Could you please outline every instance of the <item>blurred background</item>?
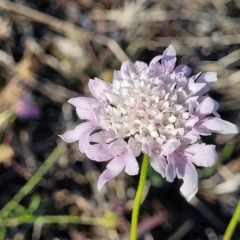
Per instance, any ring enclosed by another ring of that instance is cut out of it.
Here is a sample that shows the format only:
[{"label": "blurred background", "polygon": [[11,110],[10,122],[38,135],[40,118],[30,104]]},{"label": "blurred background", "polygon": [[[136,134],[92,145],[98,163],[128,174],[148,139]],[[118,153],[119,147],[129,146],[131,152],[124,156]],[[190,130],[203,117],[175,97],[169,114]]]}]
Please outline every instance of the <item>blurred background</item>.
[{"label": "blurred background", "polygon": [[[188,64],[193,69],[193,73],[212,71],[217,72],[218,80],[209,94],[220,103],[220,114],[223,119],[230,121],[239,126],[240,82],[240,0],[178,0],[174,1],[160,0],[98,0],[18,0],[12,1],[0,0],[0,209],[0,239],[11,239],[56,240],[60,239],[87,240],[128,240],[133,200],[138,182],[138,176],[131,177],[121,174],[115,179],[111,180],[100,193],[96,188],[98,177],[105,167],[105,163],[100,164],[89,160],[79,152],[77,143],[66,145],[58,136],[67,130],[71,130],[80,122],[73,107],[67,103],[67,99],[79,96],[90,96],[87,84],[90,78],[98,77],[110,82],[114,69],[119,69],[122,62],[129,59],[133,61],[140,60],[148,63],[155,56],[161,54],[169,44],[173,44],[178,55],[178,63]],[[240,181],[239,136],[214,135],[201,139],[207,143],[216,144],[219,158],[213,168],[198,168],[199,182],[199,192],[189,203],[179,195],[179,188],[182,182],[176,179],[173,183],[168,183],[150,168],[140,213],[139,240],[170,240],[221,239],[237,205],[240,191]],[[240,239],[240,229],[238,225],[232,239]]]}]

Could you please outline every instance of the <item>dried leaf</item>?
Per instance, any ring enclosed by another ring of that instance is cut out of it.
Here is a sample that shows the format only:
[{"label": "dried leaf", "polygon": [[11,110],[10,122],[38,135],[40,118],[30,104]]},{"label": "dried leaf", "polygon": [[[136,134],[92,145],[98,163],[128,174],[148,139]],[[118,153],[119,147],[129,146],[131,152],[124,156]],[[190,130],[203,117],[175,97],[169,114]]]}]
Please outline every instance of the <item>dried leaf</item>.
[{"label": "dried leaf", "polygon": [[10,145],[6,144],[1,144],[0,147],[0,162],[6,163],[9,164],[10,162],[10,158],[13,157],[14,153],[13,149]]}]

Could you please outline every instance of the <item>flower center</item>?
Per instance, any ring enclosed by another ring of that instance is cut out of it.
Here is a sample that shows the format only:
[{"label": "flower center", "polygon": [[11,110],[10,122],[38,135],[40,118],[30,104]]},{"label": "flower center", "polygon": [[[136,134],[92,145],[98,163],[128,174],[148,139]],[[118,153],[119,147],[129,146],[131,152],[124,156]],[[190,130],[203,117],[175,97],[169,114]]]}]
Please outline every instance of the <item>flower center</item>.
[{"label": "flower center", "polygon": [[174,79],[166,80],[167,79],[162,80],[159,78],[151,78],[144,80],[138,78],[133,80],[119,80],[117,87],[113,85],[113,89],[112,93],[106,92],[106,96],[110,104],[106,105],[105,110],[106,113],[105,118],[110,124],[113,130],[120,136],[124,138],[129,137],[133,137],[140,142],[145,141],[147,137],[155,138],[159,137],[166,141],[173,137],[178,137],[184,134],[184,124],[189,117],[189,113],[187,108],[181,104],[181,98],[185,93],[183,89],[176,90],[175,87]]}]

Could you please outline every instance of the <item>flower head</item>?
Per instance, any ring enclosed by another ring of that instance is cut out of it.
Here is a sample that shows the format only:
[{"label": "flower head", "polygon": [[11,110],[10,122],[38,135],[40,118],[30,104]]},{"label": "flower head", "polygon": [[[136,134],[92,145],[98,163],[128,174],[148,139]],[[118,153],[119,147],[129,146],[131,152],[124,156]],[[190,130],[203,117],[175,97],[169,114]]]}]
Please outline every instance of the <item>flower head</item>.
[{"label": "flower head", "polygon": [[33,99],[31,95],[27,93],[26,92],[24,96],[23,93],[16,101],[13,106],[17,116],[21,119],[34,118],[39,116],[39,111],[35,104],[34,105]]},{"label": "flower head", "polygon": [[181,64],[175,68],[176,56],[174,48],[170,45],[163,54],[152,59],[149,65],[143,62],[138,61],[133,64],[127,61],[122,64],[120,71],[115,71],[112,83],[108,83],[97,78],[89,80],[89,88],[94,98],[81,97],[70,99],[69,103],[75,105],[78,117],[87,121],[78,125],[74,130],[61,135],[62,139],[67,142],[79,141],[80,151],[84,153],[91,159],[97,161],[106,161],[110,160],[105,171],[101,174],[98,184],[99,189],[110,179],[114,178],[123,170],[130,175],[138,175],[139,168],[136,158],[142,152],[149,155],[151,166],[171,183],[176,176],[184,181],[180,190],[188,200],[197,193],[197,173],[194,165],[208,167],[214,164],[217,157],[214,145],[199,144],[200,135],[209,135],[213,132],[228,134],[234,134],[238,132],[237,127],[231,123],[221,119],[217,112],[218,103],[206,94],[217,79],[216,74],[212,72],[190,76],[191,70],[188,66]]}]

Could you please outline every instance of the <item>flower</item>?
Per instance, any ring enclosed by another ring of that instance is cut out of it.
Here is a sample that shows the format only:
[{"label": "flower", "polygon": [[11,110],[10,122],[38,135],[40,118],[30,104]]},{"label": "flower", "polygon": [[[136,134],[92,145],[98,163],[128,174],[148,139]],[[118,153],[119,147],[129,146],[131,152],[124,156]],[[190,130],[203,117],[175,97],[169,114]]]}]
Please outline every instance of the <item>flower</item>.
[{"label": "flower", "polygon": [[13,106],[13,107],[15,111],[17,116],[21,119],[34,118],[39,116],[39,111],[35,104],[34,105],[33,99],[31,95],[25,92],[25,93],[20,96],[19,97],[15,102]]},{"label": "flower", "polygon": [[209,135],[213,132],[225,134],[238,134],[238,128],[232,123],[222,120],[217,112],[218,103],[206,94],[213,83],[217,80],[216,73],[211,72],[190,76],[192,70],[184,64],[175,67],[176,55],[174,48],[170,45],[163,54],[152,59],[149,65],[143,62],[137,61],[133,64],[127,61],[122,64],[120,71],[115,71],[112,84],[99,79],[90,80],[88,86],[94,98],[79,97],[70,99],[69,103],[75,106],[78,116],[86,121],[80,124],[72,131],[67,132],[61,136],[63,140],[69,143],[79,141],[80,151],[86,154],[91,159],[97,161],[110,161],[105,170],[99,177],[98,185],[99,189],[109,180],[115,177],[123,170],[130,175],[138,175],[139,167],[136,158],[142,152],[150,155],[150,163],[154,170],[171,182],[177,177],[184,180],[180,190],[189,201],[196,194],[198,187],[198,179],[196,170],[194,165],[208,167],[215,163],[217,156],[214,145],[207,145],[203,143],[199,143],[200,135]]}]

